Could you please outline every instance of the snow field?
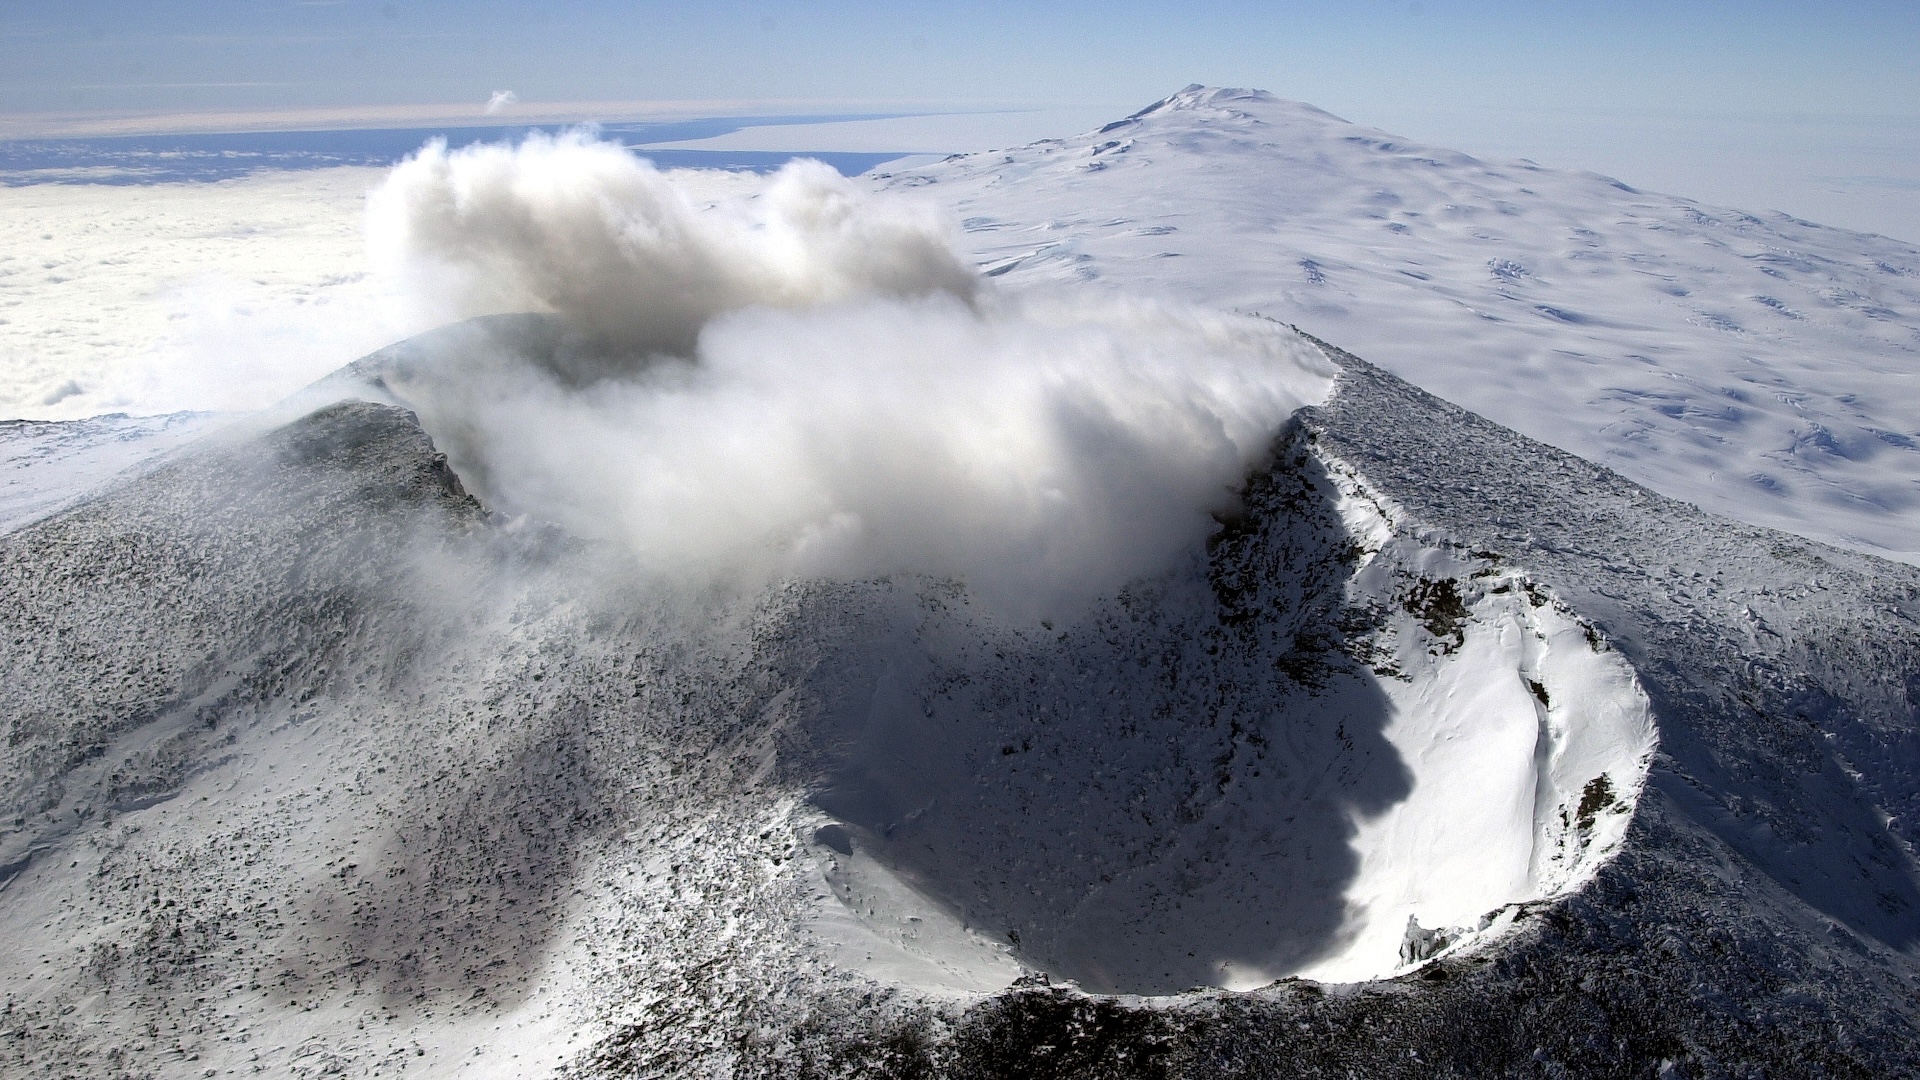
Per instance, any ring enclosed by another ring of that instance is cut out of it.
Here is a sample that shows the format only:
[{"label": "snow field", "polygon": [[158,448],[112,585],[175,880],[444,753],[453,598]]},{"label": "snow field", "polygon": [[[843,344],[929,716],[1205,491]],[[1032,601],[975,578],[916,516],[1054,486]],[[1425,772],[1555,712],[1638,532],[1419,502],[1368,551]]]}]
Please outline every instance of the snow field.
[{"label": "snow field", "polygon": [[120,474],[193,439],[219,422],[212,414],[183,413],[150,417],[104,416],[78,422],[0,421],[0,534],[7,533],[71,505]]},{"label": "snow field", "polygon": [[934,194],[963,218],[970,248],[986,272],[1008,282],[1072,281],[1163,295],[1277,318],[1337,344],[1450,401],[1714,513],[1912,562],[1920,515],[1920,256],[1912,244],[1775,215],[1758,216],[1628,187],[1603,176],[1479,158],[1406,140],[1256,91],[1194,87],[1094,132],[902,171],[880,182]]}]

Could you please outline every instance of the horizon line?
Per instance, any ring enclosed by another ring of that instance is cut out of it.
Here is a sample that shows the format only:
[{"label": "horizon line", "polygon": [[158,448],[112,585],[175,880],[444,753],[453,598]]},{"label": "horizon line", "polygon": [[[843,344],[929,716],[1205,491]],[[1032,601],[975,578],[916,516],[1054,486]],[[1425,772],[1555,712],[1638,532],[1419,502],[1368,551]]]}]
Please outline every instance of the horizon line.
[{"label": "horizon line", "polygon": [[279,109],[238,109],[144,113],[123,111],[0,113],[0,141],[47,139],[317,131],[405,129],[411,127],[478,127],[725,119],[735,117],[813,117],[832,112],[884,113],[894,117],[1031,111],[1041,107],[1033,105],[858,99],[638,99],[517,103],[489,114],[486,102],[400,104]]}]

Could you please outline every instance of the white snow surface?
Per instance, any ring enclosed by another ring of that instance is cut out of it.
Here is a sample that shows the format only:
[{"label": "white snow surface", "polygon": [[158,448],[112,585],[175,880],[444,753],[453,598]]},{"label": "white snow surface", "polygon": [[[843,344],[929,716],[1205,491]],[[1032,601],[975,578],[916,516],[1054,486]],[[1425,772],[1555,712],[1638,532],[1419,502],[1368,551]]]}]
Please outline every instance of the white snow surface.
[{"label": "white snow surface", "polygon": [[66,423],[39,421],[0,421],[0,534],[8,533],[68,507],[122,475],[210,430],[220,419],[214,414],[183,413],[148,417],[129,417],[119,413]]},{"label": "white snow surface", "polygon": [[1661,492],[1735,518],[1911,562],[1920,558],[1920,249],[1902,242],[1774,215],[1758,216],[1633,189],[1600,175],[1491,160],[1410,142],[1259,91],[1192,87],[1124,121],[1072,138],[957,158],[884,178],[890,185],[927,187],[962,216],[977,259],[1002,281],[1093,281],[1264,314],[1296,325],[1503,425],[1608,466]]},{"label": "white snow surface", "polygon": [[1656,741],[1651,710],[1630,665],[1563,607],[1540,596],[1521,575],[1460,559],[1457,547],[1423,543],[1404,512],[1336,459],[1328,458],[1347,529],[1371,551],[1354,581],[1354,591],[1387,600],[1407,576],[1473,582],[1456,648],[1435,650],[1415,629],[1416,619],[1403,611],[1394,618],[1392,678],[1382,681],[1393,716],[1384,734],[1412,775],[1410,794],[1380,815],[1361,819],[1352,845],[1360,862],[1346,895],[1350,913],[1346,947],[1298,972],[1324,981],[1349,982],[1391,974],[1414,959],[1400,952],[1410,920],[1445,931],[1449,944],[1463,944],[1496,925],[1508,906],[1565,895],[1587,881],[1623,841]]}]

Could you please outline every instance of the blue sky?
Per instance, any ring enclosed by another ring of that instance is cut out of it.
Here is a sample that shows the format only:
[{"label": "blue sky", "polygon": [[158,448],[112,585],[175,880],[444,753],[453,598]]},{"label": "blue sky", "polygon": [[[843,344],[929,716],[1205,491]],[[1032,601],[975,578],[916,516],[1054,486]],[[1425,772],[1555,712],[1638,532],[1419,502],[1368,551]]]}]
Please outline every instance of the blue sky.
[{"label": "blue sky", "polygon": [[1920,241],[1920,2],[1911,0],[1612,3],[1488,0],[1357,0],[1347,3],[1031,3],[654,3],[403,0],[207,0],[189,5],[107,0],[8,0],[0,6],[0,113],[163,113],[484,102],[493,90],[512,89],[524,105],[589,100],[707,99],[804,111],[1084,107],[1083,116],[1120,115],[1191,82],[1261,87],[1406,136],[1478,152],[1607,171],[1634,182],[1755,209],[1780,209],[1872,229],[1873,214],[1846,219],[1847,205],[1895,207],[1893,234]]},{"label": "blue sky", "polygon": [[362,105],[473,100],[505,86],[529,100],[688,98],[973,104],[1121,104],[1151,99],[1187,82],[1255,85],[1341,111],[1415,102],[1460,108],[1518,103],[1567,109],[1920,114],[1920,4],[1905,2],[1583,3],[1408,0],[1335,4],[1074,2],[1068,3],[654,3],[391,0],[207,0],[189,5],[80,0],[9,0],[0,10],[0,112]]}]

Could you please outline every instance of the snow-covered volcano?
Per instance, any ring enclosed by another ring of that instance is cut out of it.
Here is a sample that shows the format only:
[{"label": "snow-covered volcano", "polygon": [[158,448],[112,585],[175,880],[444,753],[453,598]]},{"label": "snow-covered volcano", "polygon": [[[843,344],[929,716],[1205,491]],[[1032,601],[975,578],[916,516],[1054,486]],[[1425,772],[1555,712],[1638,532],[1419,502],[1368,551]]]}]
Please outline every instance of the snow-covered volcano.
[{"label": "snow-covered volcano", "polygon": [[[2,760],[0,1058],[8,1074],[666,1076],[1895,1075],[1920,1069],[1920,769],[1920,570],[1713,516],[1435,398],[1340,348],[1259,321],[1148,303],[999,301],[937,260],[939,295],[855,296],[848,306],[712,315],[657,356],[567,351],[571,325],[536,315],[473,322],[368,357],[278,413],[219,431],[94,491],[89,428],[55,440],[70,488],[15,502],[32,521],[0,536]],[[1256,304],[1262,274],[1301,271],[1246,225],[1266,131],[1298,123],[1365,157],[1337,120],[1257,95],[1193,90],[1087,140],[949,162],[890,182],[970,200],[983,238],[1057,224],[1068,245],[993,262],[999,286],[1058,276],[1173,290],[1180,264],[1271,314],[1332,262]],[[582,440],[622,416],[674,422],[662,399],[744,419],[726,446],[758,448],[769,426],[826,466],[770,474],[805,495],[799,526],[748,512],[654,521],[700,500],[619,502],[641,529],[592,530],[591,501],[509,483],[531,453],[571,492],[609,492],[636,460],[674,491],[677,442]],[[978,588],[979,559],[918,568],[865,537],[873,475],[910,496],[906,525],[952,535],[971,515],[1001,526],[939,539],[964,556],[1072,532],[1082,562],[1151,536],[1151,565],[1107,561],[1070,599],[1024,606]],[[852,370],[946,407],[1017,391],[1019,426],[994,409],[937,411],[942,435],[841,411],[835,327],[867,333],[866,356],[969,340],[1001,351],[960,378],[909,363]],[[660,572],[635,534],[853,555],[810,563],[771,558],[750,574]],[[972,515],[955,512],[1014,436],[1048,467]],[[792,364],[715,397],[711,380],[764,354]],[[616,267],[654,233],[588,233]],[[1174,259],[1140,255],[1183,234],[1204,240]],[[826,229],[834,259],[876,240]],[[550,411],[486,413],[526,391]],[[1436,334],[1435,364],[1470,355]],[[858,203],[838,187],[810,208]]]},{"label": "snow-covered volcano", "polygon": [[[606,553],[531,525],[489,526],[406,412],[349,401],[263,434],[216,437],[101,499],[16,533],[7,548],[18,631],[9,694],[8,925],[22,949],[8,978],[36,1016],[87,981],[89,1021],[115,1031],[175,1011],[183,985],[216,986],[223,1047],[192,1043],[215,1068],[254,1060],[252,1042],[287,1032],[353,1061],[416,1042],[451,1069],[484,1023],[506,1020],[542,1055],[566,1055],[559,1037],[627,1017],[702,965],[821,993],[849,980],[933,1003],[971,1002],[1039,974],[1103,993],[1168,995],[1203,986],[1248,991],[1297,974],[1344,982],[1390,976],[1450,953],[1496,946],[1528,909],[1587,882],[1622,845],[1654,746],[1649,705],[1630,664],[1592,626],[1506,558],[1419,530],[1393,499],[1293,427],[1213,538],[1062,623],[1028,624],[976,606],[965,583],[905,575],[861,583],[784,582],[755,596],[701,596],[620,575]],[[374,399],[424,385],[378,357],[354,371]],[[134,581],[72,580],[103,551],[125,546]],[[130,601],[159,619],[117,617]]]},{"label": "snow-covered volcano", "polygon": [[948,161],[893,177],[894,185],[929,185],[964,218],[970,244],[987,271],[1008,281],[1099,281],[1270,315],[1337,343],[1439,395],[1530,436],[1607,465],[1658,491],[1729,516],[1915,562],[1920,523],[1920,250],[1910,244],[1771,214],[1758,216],[1635,189],[1604,176],[1487,160],[1404,140],[1259,91],[1193,87],[1094,133]]}]

